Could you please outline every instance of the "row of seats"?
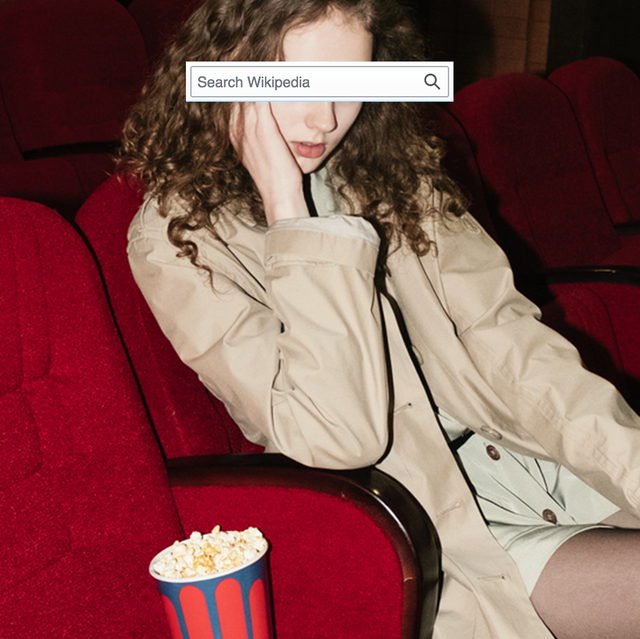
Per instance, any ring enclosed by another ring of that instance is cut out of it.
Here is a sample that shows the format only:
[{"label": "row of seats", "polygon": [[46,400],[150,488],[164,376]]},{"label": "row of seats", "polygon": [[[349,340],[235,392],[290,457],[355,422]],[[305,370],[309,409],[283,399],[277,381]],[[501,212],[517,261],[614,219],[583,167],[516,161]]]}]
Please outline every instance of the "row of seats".
[{"label": "row of seats", "polygon": [[[611,60],[593,59],[563,67],[546,81],[532,74],[514,74],[479,81],[457,92],[450,111],[461,124],[471,143],[481,176],[489,212],[499,237],[516,271],[529,271],[557,267],[604,264],[638,266],[640,262],[638,237],[620,235],[615,225],[640,220],[640,207],[634,203],[635,192],[639,187],[616,167],[623,166],[640,177],[640,137],[636,140],[624,127],[635,118],[640,122],[640,80],[624,66]],[[637,99],[619,105],[617,111],[603,112],[596,86],[602,87],[604,77],[614,78],[618,75],[629,75],[626,84],[637,89]],[[582,108],[574,107],[554,81],[564,87],[575,77]],[[627,205],[622,208],[603,200],[604,192],[617,192],[620,203],[625,197]],[[593,165],[610,168],[596,174]],[[601,119],[597,127],[594,123],[591,110]],[[594,140],[596,132],[603,140]]]},{"label": "row of seats", "polygon": [[[76,230],[56,212],[38,203],[0,196],[0,322],[3,346],[0,368],[0,504],[0,547],[6,563],[0,581],[4,604],[0,609],[0,635],[5,639],[82,637],[170,639],[156,585],[148,572],[148,564],[158,551],[196,530],[206,532],[218,524],[231,531],[257,525],[269,540],[273,614],[277,638],[408,639],[431,636],[437,604],[440,564],[436,534],[422,507],[402,486],[376,469],[337,473],[300,467],[278,455],[237,455],[241,432],[213,409],[202,415],[197,393],[174,381],[188,370],[181,366],[164,380],[162,371],[148,373],[162,384],[152,395],[144,383],[144,400],[138,384],[148,372],[138,366],[134,373],[116,326],[96,261]],[[94,212],[109,221],[99,204],[119,206],[117,180],[103,184]],[[158,415],[158,400],[179,432],[155,431],[149,414]],[[181,634],[171,634],[171,639],[214,637],[203,628],[187,630],[180,616]],[[147,319],[140,319],[138,341],[156,340],[144,330]],[[128,284],[116,291],[108,274],[110,298],[126,295]],[[166,392],[182,394],[173,407],[161,397]],[[166,465],[167,455],[190,453],[190,457]],[[200,422],[209,418],[205,434]]]},{"label": "row of seats", "polygon": [[[0,193],[47,203],[71,220],[87,196],[113,172],[112,154],[118,142],[122,122],[169,38],[201,0],[132,0],[126,8],[116,0],[57,0],[11,0],[0,4],[0,22],[3,26],[0,54]],[[635,107],[640,97],[640,81],[626,66],[609,59],[598,58],[568,65],[554,72],[547,83],[526,74],[478,82],[456,93],[452,111],[465,124],[483,165],[495,164],[495,153],[511,154],[509,146],[494,148],[497,133],[514,146],[518,136],[527,142],[517,153],[532,185],[544,179],[556,209],[564,208],[564,215],[548,214],[540,229],[509,219],[506,225],[526,238],[514,253],[555,265],[589,257],[595,262],[620,248],[620,241],[603,215],[617,225],[640,221],[640,195],[636,177],[640,171],[640,118]],[[510,203],[496,200],[514,181],[515,165],[509,175],[486,176],[492,209],[509,216]],[[575,241],[567,248],[563,238],[576,204],[573,188],[598,211],[585,214]],[[598,195],[582,189],[584,176],[574,177],[573,183],[561,182],[557,172],[570,169],[575,173],[594,173]],[[534,162],[563,150],[564,165],[549,166],[546,173],[536,176]],[[584,242],[588,245],[595,233],[601,240],[584,255]],[[574,153],[575,168],[567,158]]]},{"label": "row of seats", "polygon": [[[450,146],[449,170],[466,188],[472,200],[472,211],[506,251],[521,289],[539,303],[556,307],[547,312],[551,324],[580,347],[583,358],[590,368],[614,382],[636,409],[640,409],[640,341],[637,337],[637,319],[640,315],[640,235],[633,233],[639,229],[640,208],[636,201],[640,171],[640,140],[633,124],[640,119],[640,79],[622,64],[606,58],[596,58],[566,65],[544,80],[532,74],[513,74],[479,81],[458,92],[448,112],[439,118],[448,122],[442,131]],[[565,299],[568,286],[580,288],[580,296],[589,296],[600,311],[588,320],[589,328]],[[595,316],[602,316],[596,328]]]}]

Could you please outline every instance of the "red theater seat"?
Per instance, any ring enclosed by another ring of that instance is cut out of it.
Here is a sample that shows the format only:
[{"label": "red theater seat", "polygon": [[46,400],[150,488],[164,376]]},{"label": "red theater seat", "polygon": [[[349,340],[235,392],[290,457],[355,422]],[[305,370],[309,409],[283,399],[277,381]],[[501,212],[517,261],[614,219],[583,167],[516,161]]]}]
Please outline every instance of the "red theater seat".
[{"label": "red theater seat", "polygon": [[115,0],[10,0],[0,4],[0,22],[2,29],[0,40],[0,87],[17,145],[25,160],[62,156],[74,165],[86,197],[113,171],[112,151],[119,139],[121,127],[126,113],[137,97],[149,70],[143,42],[137,25],[125,8]]},{"label": "red theater seat", "polygon": [[47,158],[29,161],[25,161],[14,137],[11,122],[5,108],[1,90],[0,93],[0,196],[28,199],[39,202],[57,210],[68,219],[72,219],[86,197],[74,167],[67,161],[59,158]]},{"label": "red theater seat", "polygon": [[561,89],[570,101],[580,126],[597,180],[608,211],[615,225],[640,221],[640,80],[633,71],[621,63],[609,58],[598,57],[568,64],[554,71],[548,80]]},{"label": "red theater seat", "polygon": [[198,6],[202,4],[203,0],[132,0],[128,6],[128,10],[135,20],[139,27],[143,37],[151,66],[160,58],[167,44],[175,34],[180,26]]},{"label": "red theater seat", "polygon": [[91,257],[69,225],[45,206],[0,197],[0,236],[4,249],[0,256],[0,321],[3,344],[0,365],[0,447],[2,451],[0,543],[6,564],[0,578],[3,600],[0,610],[0,634],[8,639],[51,636],[84,637],[167,637],[157,594],[145,575],[150,553],[183,534],[158,451],[111,320]]},{"label": "red theater seat", "polygon": [[611,265],[640,266],[640,238],[631,238],[623,243],[617,234],[601,197],[578,125],[567,99],[557,87],[535,75],[522,73],[502,76],[476,82],[457,93],[450,110],[461,124],[469,137],[479,168],[490,214],[501,244],[516,271],[540,271],[548,268],[591,265]]},{"label": "red theater seat", "polygon": [[227,529],[257,525],[269,540],[275,622],[278,639],[402,639],[417,638],[422,617],[423,638],[430,638],[437,604],[439,561],[435,533],[423,510],[401,486],[376,469],[337,473],[303,468],[276,455],[231,455],[185,460],[167,473],[113,322],[95,264],[87,248],[68,223],[44,205],[0,197],[0,240],[5,249],[0,256],[0,325],[4,341],[0,372],[0,446],[2,451],[0,536],[5,565],[0,579],[3,596],[0,618],[3,639],[49,636],[160,639],[169,637],[159,595],[146,568],[155,553],[195,528],[205,532],[218,523]]},{"label": "red theater seat", "polygon": [[132,276],[127,257],[127,233],[130,222],[142,203],[142,190],[137,184],[112,176],[85,203],[76,217],[76,222],[86,236],[99,262],[116,320],[139,381],[141,389],[167,458],[195,455],[261,451],[262,449],[247,441],[220,402],[209,394],[194,372],[180,361],[173,348],[160,329]]}]

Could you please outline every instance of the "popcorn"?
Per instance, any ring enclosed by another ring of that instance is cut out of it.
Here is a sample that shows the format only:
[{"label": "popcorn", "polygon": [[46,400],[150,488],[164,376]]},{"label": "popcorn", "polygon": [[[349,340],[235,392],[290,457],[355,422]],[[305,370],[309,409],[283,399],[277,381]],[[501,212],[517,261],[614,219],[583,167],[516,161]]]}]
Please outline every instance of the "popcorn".
[{"label": "popcorn", "polygon": [[239,567],[252,561],[266,549],[267,543],[260,530],[254,527],[250,527],[243,531],[221,531],[220,526],[215,526],[211,533],[205,534],[193,532],[188,540],[177,541],[165,551],[161,553],[151,565],[152,570],[160,576],[171,579],[184,579],[212,575]]}]

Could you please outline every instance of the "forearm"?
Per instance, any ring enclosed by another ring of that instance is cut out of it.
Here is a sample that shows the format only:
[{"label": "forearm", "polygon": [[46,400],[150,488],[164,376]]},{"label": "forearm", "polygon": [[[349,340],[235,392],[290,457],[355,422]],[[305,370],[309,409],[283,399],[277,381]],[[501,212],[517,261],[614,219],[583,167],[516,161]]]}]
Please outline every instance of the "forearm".
[{"label": "forearm", "polygon": [[186,261],[175,258],[175,249],[158,234],[153,243],[143,238],[132,243],[130,261],[137,280],[158,321],[181,358],[198,373],[205,385],[227,405],[228,410],[249,437],[309,465],[338,468],[365,466],[375,462],[386,450],[388,397],[384,343],[374,279],[378,247],[375,232],[359,217],[336,220],[307,220],[303,225],[269,230],[265,245],[266,270],[263,283],[253,282],[220,243],[210,238],[202,253],[214,270],[213,289],[203,274]]},{"label": "forearm", "polygon": [[[281,364],[287,368],[277,378],[273,388],[274,410],[287,418],[301,423],[317,411],[318,426],[310,435],[302,433],[315,464],[322,459],[321,464],[362,466],[376,462],[386,449],[387,437],[388,392],[384,339],[374,278],[378,247],[377,237],[363,240],[361,219],[339,218],[334,220],[319,220],[313,232],[313,223],[284,225],[268,233],[266,245],[267,293],[283,326],[277,341]],[[292,429],[286,428],[276,435],[276,443],[281,449],[285,447]],[[333,234],[317,231],[332,224]]]}]

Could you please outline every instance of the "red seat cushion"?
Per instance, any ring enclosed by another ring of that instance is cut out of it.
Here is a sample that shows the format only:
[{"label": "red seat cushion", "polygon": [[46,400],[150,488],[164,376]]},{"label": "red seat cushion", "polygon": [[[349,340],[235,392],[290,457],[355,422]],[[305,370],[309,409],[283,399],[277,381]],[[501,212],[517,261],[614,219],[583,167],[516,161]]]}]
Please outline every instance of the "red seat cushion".
[{"label": "red seat cushion", "polygon": [[113,177],[103,184],[85,203],[75,219],[86,235],[100,263],[116,319],[136,372],[154,424],[166,455],[170,458],[201,454],[219,454],[239,452],[259,452],[263,449],[247,441],[222,404],[208,393],[194,372],[181,362],[170,343],[163,334],[138,288],[131,273],[127,258],[127,230],[142,201],[142,191],[140,186],[119,177]]}]

